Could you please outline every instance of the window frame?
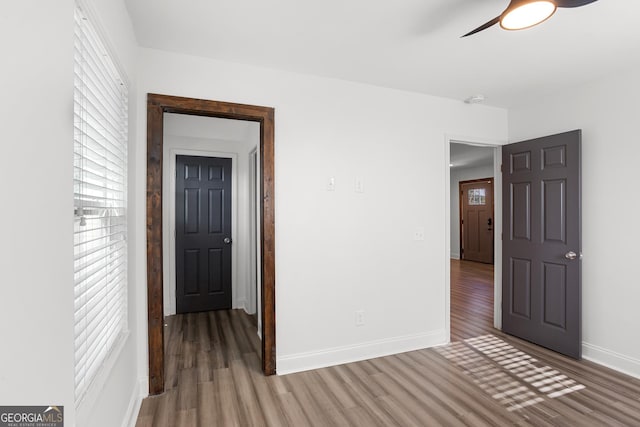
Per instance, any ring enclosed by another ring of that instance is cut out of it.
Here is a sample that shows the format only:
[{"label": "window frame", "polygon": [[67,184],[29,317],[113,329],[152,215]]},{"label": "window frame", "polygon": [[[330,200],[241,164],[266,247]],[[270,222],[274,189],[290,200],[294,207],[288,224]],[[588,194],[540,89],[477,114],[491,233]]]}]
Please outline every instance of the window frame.
[{"label": "window frame", "polygon": [[[120,244],[115,240],[121,237],[120,251],[105,250],[108,256],[116,252],[121,259],[116,261],[119,278],[114,279],[117,283],[111,289],[108,274],[104,287],[105,292],[116,292],[115,303],[117,318],[111,330],[100,329],[101,322],[93,326],[96,330],[86,333],[85,343],[90,332],[98,334],[98,343],[106,339],[103,350],[97,352],[100,361],[92,365],[93,371],[86,366],[79,369],[78,351],[83,351],[76,338],[81,317],[86,325],[88,317],[87,310],[82,317],[76,313],[80,306],[76,297],[78,290],[78,276],[74,273],[74,397],[76,409],[80,412],[89,412],[98,397],[129,336],[128,316],[129,271],[128,195],[129,91],[129,82],[94,13],[86,2],[77,0],[74,9],[74,211],[74,265],[78,254],[78,235],[82,234],[80,222],[87,223],[85,215],[100,225],[96,229],[109,230],[108,234],[97,237],[106,241],[110,247]],[[102,131],[120,139],[120,152],[115,151],[110,142],[99,141],[94,132],[92,144],[82,140],[91,139],[84,125],[91,126],[84,121],[80,122],[82,107],[78,97],[78,93],[102,105],[93,110],[104,114],[98,119],[95,115],[86,121],[94,121],[92,128],[96,131],[95,121],[102,119]],[[90,65],[79,62],[84,54],[93,55],[90,73],[94,73],[93,83],[103,83],[106,91],[111,90],[110,94],[80,93],[88,88],[79,85],[88,81],[85,75],[78,75],[79,67]],[[108,161],[114,160],[112,165],[104,164],[103,177],[95,173],[99,166],[84,167],[92,160],[101,157]],[[88,150],[102,144],[106,153],[93,153],[93,158],[77,149]],[[103,267],[107,272],[111,263],[106,257],[100,256]],[[109,323],[110,309],[97,308]],[[96,196],[90,203],[87,197],[93,190],[98,194],[102,191],[103,197]],[[80,185],[87,180],[91,188],[78,191]],[[116,116],[107,117],[109,108],[117,110]],[[117,84],[120,88],[115,99],[112,85]],[[93,374],[88,378],[77,379],[81,371],[84,375]],[[82,37],[91,37],[92,40],[85,39],[86,44],[82,44]],[[122,223],[112,224],[114,218]],[[103,186],[95,184],[103,179]],[[110,123],[115,117],[119,122]],[[87,51],[91,48],[96,48],[92,53]],[[73,271],[79,271],[76,264]],[[108,79],[107,84],[100,79]],[[100,64],[99,58],[106,63]],[[122,161],[118,164],[118,155]]]}]

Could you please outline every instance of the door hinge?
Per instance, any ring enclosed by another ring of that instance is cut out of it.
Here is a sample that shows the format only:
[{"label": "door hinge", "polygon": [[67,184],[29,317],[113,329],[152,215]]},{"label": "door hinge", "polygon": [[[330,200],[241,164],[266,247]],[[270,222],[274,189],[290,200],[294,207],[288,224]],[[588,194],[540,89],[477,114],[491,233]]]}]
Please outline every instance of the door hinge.
[{"label": "door hinge", "polygon": [[502,165],[501,163],[500,168],[501,174],[503,171],[503,163]]}]

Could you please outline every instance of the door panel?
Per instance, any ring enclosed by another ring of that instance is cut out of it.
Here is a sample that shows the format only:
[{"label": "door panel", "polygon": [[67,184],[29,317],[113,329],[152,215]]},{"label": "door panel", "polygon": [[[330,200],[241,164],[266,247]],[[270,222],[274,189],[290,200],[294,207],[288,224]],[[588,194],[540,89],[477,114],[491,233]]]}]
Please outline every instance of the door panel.
[{"label": "door panel", "polygon": [[231,264],[231,243],[225,243],[225,238],[231,239],[231,159],[190,156],[177,156],[176,161],[176,303],[177,313],[182,313],[231,308],[232,301]]},{"label": "door panel", "polygon": [[544,311],[542,321],[546,324],[566,329],[566,271],[566,266],[552,263],[544,263],[543,290],[544,304],[543,302]]},{"label": "door panel", "polygon": [[546,180],[542,182],[542,190],[543,214],[542,218],[545,242],[553,242],[566,243],[566,180],[562,179],[560,180]]},{"label": "door panel", "polygon": [[510,216],[511,221],[510,234],[513,240],[525,240],[529,241],[531,237],[531,210],[530,203],[531,201],[530,182],[512,184],[510,188],[512,194]]},{"label": "door panel", "polygon": [[[580,205],[581,177],[581,130],[569,132],[503,146],[503,283],[503,294],[502,321],[503,331],[575,358],[581,358],[581,209]],[[571,252],[576,252],[576,259],[568,259],[565,255]]]},{"label": "door panel", "polygon": [[487,263],[493,263],[494,244],[493,219],[493,178],[486,178],[481,180],[468,181],[460,183],[461,205],[461,259]]},{"label": "door panel", "polygon": [[531,314],[531,264],[530,260],[523,259],[511,258],[511,281],[521,285],[513,290],[510,301],[511,303],[511,314],[520,316],[530,320]]}]

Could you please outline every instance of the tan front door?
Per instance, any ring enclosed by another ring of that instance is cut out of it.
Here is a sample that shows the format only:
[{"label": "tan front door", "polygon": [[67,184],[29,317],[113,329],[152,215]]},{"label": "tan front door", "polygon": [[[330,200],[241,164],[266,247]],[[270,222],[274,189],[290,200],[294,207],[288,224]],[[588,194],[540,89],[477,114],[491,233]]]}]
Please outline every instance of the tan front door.
[{"label": "tan front door", "polygon": [[460,184],[461,204],[461,237],[462,259],[493,264],[494,247],[493,216],[493,178],[485,178],[487,179],[462,182]]}]

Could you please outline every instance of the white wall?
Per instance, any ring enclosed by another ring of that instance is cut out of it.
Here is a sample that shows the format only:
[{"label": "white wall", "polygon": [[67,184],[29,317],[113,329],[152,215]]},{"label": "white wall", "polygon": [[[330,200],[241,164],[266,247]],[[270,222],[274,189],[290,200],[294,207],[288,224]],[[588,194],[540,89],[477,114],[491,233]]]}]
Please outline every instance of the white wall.
[{"label": "white wall", "polygon": [[[459,101],[341,81],[234,64],[147,49],[140,50],[139,125],[143,130],[146,93],[151,92],[275,107],[276,133],[275,151],[277,359],[279,373],[433,345],[447,341],[445,325],[445,266],[448,259],[443,225],[450,220],[443,207],[448,190],[444,181],[450,171],[445,163],[444,139],[447,133],[496,140],[506,140],[506,110],[467,105]],[[145,184],[144,134],[138,136],[137,189],[142,192]],[[365,310],[365,326],[355,327],[354,311]],[[414,231],[421,226],[425,231],[425,241],[413,241]],[[364,180],[365,193],[354,192],[356,176]],[[336,177],[336,191],[325,191],[328,177]],[[141,243],[137,249],[141,257],[145,247]]]},{"label": "white wall", "polygon": [[38,2],[30,1],[4,2],[0,16],[0,47],[3,57],[0,85],[3,101],[0,106],[3,133],[0,160],[0,182],[2,198],[0,213],[0,336],[3,344],[0,353],[0,402],[4,405],[64,405],[69,425],[74,423],[73,282],[73,134],[72,126],[73,80],[73,0],[54,2]]},{"label": "white wall", "polygon": [[[73,49],[74,1],[40,2],[29,1],[3,3],[3,12],[0,16],[0,45],[5,63],[0,80],[3,102],[0,108],[3,133],[3,153],[0,157],[0,179],[4,204],[0,212],[2,235],[0,243],[0,334],[3,344],[0,354],[0,401],[4,405],[65,405],[65,426],[118,426],[124,423],[137,395],[138,374],[136,353],[139,345],[133,312],[138,309],[135,284],[130,287],[129,326],[133,329],[104,385],[94,392],[101,405],[76,411],[74,405],[73,260]],[[130,80],[132,119],[136,110],[135,61],[136,45],[127,13],[122,1],[88,0],[86,6],[87,13],[99,19],[98,26],[107,38],[112,51],[117,55]],[[135,119],[129,127],[135,144]],[[131,251],[130,265],[135,265],[135,253]],[[91,419],[82,413],[90,410]]]},{"label": "white wall", "polygon": [[[450,232],[451,244],[451,258],[456,259],[460,259],[460,220],[459,203],[460,199],[459,194],[459,185],[460,181],[473,180],[483,178],[493,177],[494,173],[494,169],[493,165],[468,168],[451,168],[450,203],[451,208],[450,213],[450,220],[451,228]],[[487,148],[487,150],[493,150],[493,148]]]},{"label": "white wall", "polygon": [[640,154],[636,125],[640,114],[640,84],[640,67],[611,75],[540,101],[510,110],[509,121],[509,139],[515,141],[582,128],[583,132],[582,156],[583,276],[583,353],[586,357],[640,377],[640,341],[636,338],[640,324],[640,288],[635,263],[636,254],[635,245],[640,239],[640,229],[635,223],[640,204],[634,184],[638,181],[636,164]]},{"label": "white wall", "polygon": [[[175,178],[175,154],[215,156],[234,155],[233,164],[235,182],[233,186],[234,190],[232,214],[233,264],[232,268],[233,282],[233,308],[241,308],[250,313],[255,312],[255,308],[251,310],[250,298],[256,299],[249,288],[250,257],[249,174],[249,154],[260,142],[260,123],[175,114],[165,114],[164,120],[163,167],[163,221],[164,305],[165,315],[175,314],[175,240],[174,235],[175,209],[171,209],[175,202]],[[224,122],[236,122],[230,125]]]}]

